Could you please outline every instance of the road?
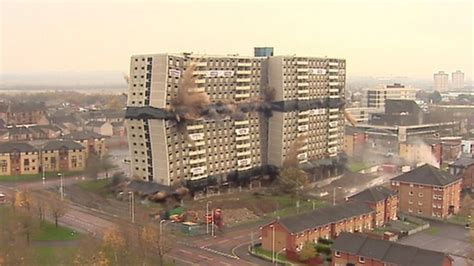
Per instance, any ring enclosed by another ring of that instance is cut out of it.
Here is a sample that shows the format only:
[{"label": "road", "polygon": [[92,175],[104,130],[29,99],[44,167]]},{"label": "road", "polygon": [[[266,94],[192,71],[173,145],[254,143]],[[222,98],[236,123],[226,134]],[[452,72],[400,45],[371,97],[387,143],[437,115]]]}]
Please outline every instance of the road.
[{"label": "road", "polygon": [[[271,263],[249,255],[247,251],[250,242],[250,234],[254,234],[254,239],[257,240],[259,235],[256,229],[260,226],[254,224],[247,226],[217,234],[216,238],[208,236],[181,238],[178,241],[178,246],[165,256],[176,265],[272,265]],[[117,221],[124,222],[124,220],[112,214],[92,208],[84,206],[74,203],[70,203],[70,206],[66,214],[60,218],[59,223],[64,226],[72,228],[79,232],[88,233],[99,238],[105,230],[112,227]],[[41,196],[41,190],[59,186],[59,180],[49,180],[44,184],[40,181],[19,184],[5,183],[0,184],[0,191],[5,192],[10,196],[14,196],[15,192],[23,188],[27,188],[33,191],[37,196]],[[63,180],[65,187],[83,179],[80,177],[70,177]],[[53,220],[50,216],[48,220]]]}]

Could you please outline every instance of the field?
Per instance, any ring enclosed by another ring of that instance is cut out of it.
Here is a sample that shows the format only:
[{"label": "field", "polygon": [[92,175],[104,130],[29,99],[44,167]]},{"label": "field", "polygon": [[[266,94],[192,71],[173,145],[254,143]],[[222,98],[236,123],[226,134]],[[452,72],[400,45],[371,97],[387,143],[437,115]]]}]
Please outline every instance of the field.
[{"label": "field", "polygon": [[[0,176],[0,182],[22,182],[41,181],[42,179],[42,173],[37,173],[39,174],[19,175]],[[46,172],[45,174],[45,178],[46,180],[57,179],[59,178],[58,173],[59,172]],[[77,175],[81,175],[83,173],[81,172],[63,172],[63,177],[65,177]]]}]

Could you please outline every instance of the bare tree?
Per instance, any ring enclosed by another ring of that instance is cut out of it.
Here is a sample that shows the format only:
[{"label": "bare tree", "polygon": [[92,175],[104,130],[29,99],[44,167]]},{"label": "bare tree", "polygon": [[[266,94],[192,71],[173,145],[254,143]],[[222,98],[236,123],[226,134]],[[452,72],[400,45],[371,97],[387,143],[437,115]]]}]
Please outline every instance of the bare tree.
[{"label": "bare tree", "polygon": [[126,243],[126,242],[119,229],[116,225],[115,227],[110,228],[104,232],[103,241],[103,245],[106,250],[113,254],[114,262],[115,266],[118,262],[118,254],[124,250]]},{"label": "bare tree", "polygon": [[66,200],[61,200],[55,195],[50,194],[49,193],[47,203],[48,201],[49,208],[51,215],[53,218],[55,223],[55,227],[57,228],[59,219],[64,216],[67,212],[68,208],[68,204]]},{"label": "bare tree", "polygon": [[152,224],[148,224],[143,227],[141,234],[141,240],[147,253],[147,257],[153,256],[157,253],[159,261],[158,260],[159,265],[164,265],[164,256],[171,251],[174,245],[173,244],[175,241],[174,236],[164,229],[161,234],[159,229],[156,225]]}]

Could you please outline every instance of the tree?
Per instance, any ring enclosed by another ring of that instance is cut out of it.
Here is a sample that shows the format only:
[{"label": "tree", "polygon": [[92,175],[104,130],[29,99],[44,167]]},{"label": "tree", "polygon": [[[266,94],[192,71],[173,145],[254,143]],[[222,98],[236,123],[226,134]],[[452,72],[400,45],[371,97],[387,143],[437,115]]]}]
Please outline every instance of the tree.
[{"label": "tree", "polygon": [[469,194],[466,194],[461,203],[460,214],[466,216],[470,215],[472,211],[474,208],[474,202],[472,198],[471,198]]},{"label": "tree", "polygon": [[148,224],[143,227],[141,234],[141,241],[144,245],[146,253],[145,257],[149,258],[156,254],[158,255],[158,265],[164,265],[164,256],[172,250],[173,245],[174,241],[174,237],[166,231],[164,229],[160,235],[160,231],[155,224]]},{"label": "tree", "polygon": [[126,243],[124,238],[121,234],[117,227],[116,226],[111,228],[110,228],[104,232],[103,241],[103,245],[106,250],[113,254],[115,265],[118,263],[118,253],[123,251]]},{"label": "tree", "polygon": [[442,97],[439,91],[434,91],[429,97],[429,99],[431,103],[435,103],[436,104],[441,102],[442,101]]},{"label": "tree", "polygon": [[108,178],[108,174],[109,170],[110,170],[116,167],[113,163],[110,155],[107,155],[102,158],[101,157],[100,164],[100,169],[106,172],[106,178]]},{"label": "tree", "polygon": [[47,209],[47,205],[45,199],[39,196],[35,196],[33,201],[32,204],[32,206],[36,211],[38,215],[38,217],[41,222],[45,220],[45,214]]},{"label": "tree", "polygon": [[277,179],[277,187],[280,193],[289,194],[295,196],[300,188],[306,184],[307,184],[308,178],[306,174],[303,170],[293,167],[285,168],[281,170],[279,175]]},{"label": "tree", "polygon": [[299,254],[299,259],[302,261],[306,261],[315,257],[317,256],[314,244],[309,241],[306,242],[305,242],[302,249]]},{"label": "tree", "polygon": [[64,200],[60,200],[57,196],[53,195],[49,195],[48,198],[48,203],[51,215],[54,219],[56,229],[58,226],[58,222],[60,218],[64,216],[67,212],[68,208],[68,202]]}]

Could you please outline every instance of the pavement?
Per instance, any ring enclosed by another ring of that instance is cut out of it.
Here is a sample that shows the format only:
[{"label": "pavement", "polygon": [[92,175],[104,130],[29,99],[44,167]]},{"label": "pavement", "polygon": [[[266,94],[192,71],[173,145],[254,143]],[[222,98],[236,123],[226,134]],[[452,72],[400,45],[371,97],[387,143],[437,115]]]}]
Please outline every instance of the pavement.
[{"label": "pavement", "polygon": [[452,254],[455,261],[454,265],[466,265],[466,257],[469,251],[471,245],[468,240],[468,230],[462,226],[435,221],[430,221],[430,229],[405,237],[399,240],[399,243],[436,251]]}]

